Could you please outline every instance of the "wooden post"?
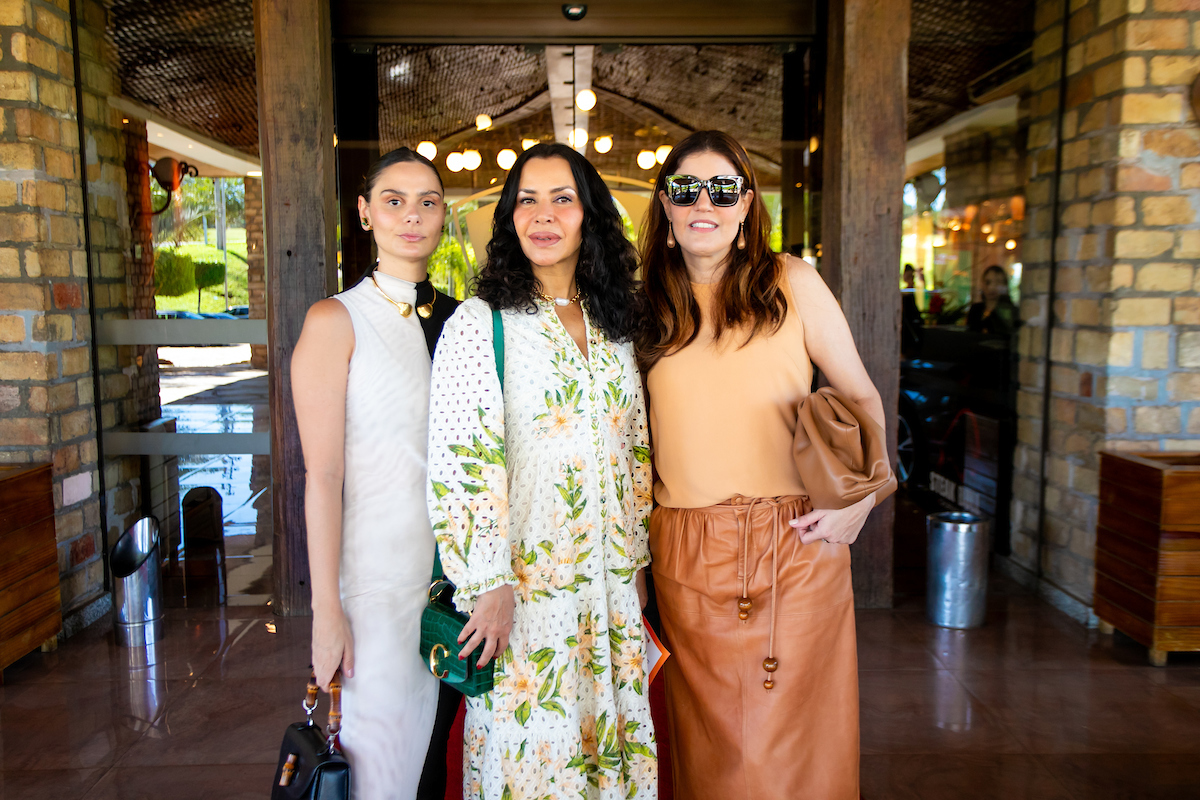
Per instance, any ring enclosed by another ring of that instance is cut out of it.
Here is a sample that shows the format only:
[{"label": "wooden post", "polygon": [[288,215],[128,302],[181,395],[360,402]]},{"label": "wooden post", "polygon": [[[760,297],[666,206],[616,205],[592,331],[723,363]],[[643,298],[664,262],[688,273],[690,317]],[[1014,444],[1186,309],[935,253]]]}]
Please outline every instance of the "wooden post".
[{"label": "wooden post", "polygon": [[284,616],[310,614],[304,510],[304,466],[291,395],[290,359],[310,305],[336,291],[335,235],[336,226],[331,36],[329,0],[254,0],[260,145],[263,173],[264,246],[272,262],[267,275],[274,538],[274,611]]},{"label": "wooden post", "polygon": [[[902,208],[906,142],[907,64],[911,0],[831,0],[828,6],[828,36],[823,203],[822,274],[842,306],[866,368],[881,395],[887,418],[888,447],[894,463],[897,431],[900,302],[899,283]],[[889,498],[873,512],[852,550],[854,587],[857,606],[871,608],[892,606],[894,501]]]}]

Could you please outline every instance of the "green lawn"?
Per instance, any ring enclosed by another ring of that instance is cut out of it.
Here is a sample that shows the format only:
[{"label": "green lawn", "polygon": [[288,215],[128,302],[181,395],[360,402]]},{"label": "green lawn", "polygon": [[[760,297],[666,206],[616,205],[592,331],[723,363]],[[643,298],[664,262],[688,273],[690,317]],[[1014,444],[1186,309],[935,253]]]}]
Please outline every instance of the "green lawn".
[{"label": "green lawn", "polygon": [[[229,258],[228,262],[229,306],[248,304],[245,230],[239,228],[228,230]],[[212,244],[206,246],[201,241],[181,244],[179,251],[190,256],[196,261],[224,262],[224,254]],[[156,310],[161,311],[172,310],[197,311],[197,292],[176,297],[156,297]],[[200,311],[207,313],[225,311],[224,286],[217,286],[202,290]],[[215,233],[210,231],[209,242],[215,244]]]}]

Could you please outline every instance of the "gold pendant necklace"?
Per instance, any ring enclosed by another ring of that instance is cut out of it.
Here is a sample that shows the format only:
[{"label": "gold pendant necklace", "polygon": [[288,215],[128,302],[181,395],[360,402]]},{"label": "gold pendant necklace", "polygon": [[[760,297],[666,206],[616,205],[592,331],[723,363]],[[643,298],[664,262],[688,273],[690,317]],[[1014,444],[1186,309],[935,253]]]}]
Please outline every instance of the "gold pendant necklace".
[{"label": "gold pendant necklace", "polygon": [[[412,304],[405,302],[393,300],[380,286],[373,273],[370,277],[377,290],[382,296],[398,310],[402,317],[406,318],[411,315],[413,308]],[[421,318],[428,319],[432,312],[432,303],[425,303],[417,307],[417,313]]]},{"label": "gold pendant necklace", "polygon": [[537,297],[546,303],[564,307],[570,305],[579,301],[581,297],[581,290],[577,290],[574,296],[570,298],[559,298],[548,295],[537,289],[534,290]]}]

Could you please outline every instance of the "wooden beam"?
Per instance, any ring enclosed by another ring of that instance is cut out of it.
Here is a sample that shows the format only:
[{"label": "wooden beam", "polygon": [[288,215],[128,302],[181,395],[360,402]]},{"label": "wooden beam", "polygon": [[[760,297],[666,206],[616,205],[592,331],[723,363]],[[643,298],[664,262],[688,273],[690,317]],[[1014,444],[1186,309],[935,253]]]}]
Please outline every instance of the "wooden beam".
[{"label": "wooden beam", "polygon": [[[660,110],[633,99],[609,90],[593,86],[598,102],[610,107],[635,120],[649,122],[655,125],[678,141],[695,132],[695,130],[667,116]],[[781,168],[779,164],[756,152],[747,151],[752,163],[757,171],[772,174],[778,174]]]},{"label": "wooden beam", "polygon": [[561,2],[492,0],[458,0],[454,2],[405,2],[400,10],[394,0],[342,0],[334,6],[334,29],[337,39],[385,43],[457,43],[480,44],[507,43],[583,44],[610,41],[623,43],[706,42],[773,42],[811,38],[815,33],[815,0],[739,0],[735,8],[726,0],[617,0],[589,4],[586,16],[575,22],[565,18]]},{"label": "wooden beam", "polygon": [[304,507],[304,465],[291,395],[290,360],[309,305],[336,291],[335,235],[336,222],[332,72],[329,0],[254,0],[260,147],[263,170],[264,245],[270,261],[267,278],[274,542],[274,611],[284,616],[310,614]]},{"label": "wooden beam", "polygon": [[[526,101],[507,112],[493,119],[491,130],[499,130],[543,111],[550,105],[550,94],[548,90],[543,90]],[[456,148],[479,133],[473,124],[449,135],[436,143],[440,154]]]},{"label": "wooden beam", "polygon": [[[827,67],[823,201],[822,274],[842,306],[865,365],[882,398],[887,418],[889,452],[895,462],[899,384],[900,262],[901,227],[906,138],[907,53],[912,0],[831,0],[828,7]],[[892,606],[894,501],[890,498],[874,510],[852,550],[855,599],[860,608]]]}]

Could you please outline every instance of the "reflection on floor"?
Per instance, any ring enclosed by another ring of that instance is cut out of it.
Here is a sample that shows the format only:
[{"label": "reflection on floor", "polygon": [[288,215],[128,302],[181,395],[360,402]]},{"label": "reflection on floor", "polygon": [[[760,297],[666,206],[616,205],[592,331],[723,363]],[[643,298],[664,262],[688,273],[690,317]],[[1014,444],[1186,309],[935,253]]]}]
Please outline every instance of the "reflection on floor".
[{"label": "reflection on floor", "polygon": [[[196,487],[212,487],[221,495],[229,605],[265,605],[269,599],[271,576],[272,520],[269,456],[223,455],[179,456],[180,498]],[[249,345],[234,347],[159,348],[160,358],[172,363],[161,367],[161,390],[164,403],[162,416],[175,418],[177,432],[198,433],[245,433],[270,430],[266,372],[248,367]]]},{"label": "reflection on floor", "polygon": [[[890,611],[858,612],[862,734],[862,789],[865,800],[1117,800],[1176,800],[1200,793],[1200,658],[1176,654],[1166,669],[1147,666],[1145,649],[1124,639],[1087,631],[1041,601],[1001,580],[994,584],[986,627],[960,633],[926,625],[919,598]],[[169,610],[165,638],[153,667],[114,645],[107,621],[65,642],[55,654],[34,653],[7,669],[0,695],[0,797],[36,798],[267,798],[283,728],[298,719],[307,669],[310,620],[273,618],[263,606],[218,610]]]}]

